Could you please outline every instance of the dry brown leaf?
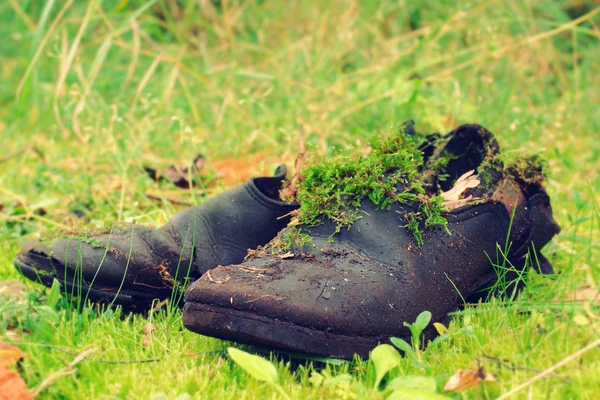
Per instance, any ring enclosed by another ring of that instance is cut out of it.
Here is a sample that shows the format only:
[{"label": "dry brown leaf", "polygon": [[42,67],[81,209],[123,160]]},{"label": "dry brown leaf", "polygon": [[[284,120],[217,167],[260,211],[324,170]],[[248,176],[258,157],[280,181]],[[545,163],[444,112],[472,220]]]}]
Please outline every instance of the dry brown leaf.
[{"label": "dry brown leaf", "polygon": [[225,187],[230,187],[238,184],[256,176],[268,176],[273,173],[273,165],[284,161],[280,159],[272,156],[274,155],[255,155],[255,156],[239,158],[211,161],[211,165],[217,173],[218,183]]},{"label": "dry brown leaf", "polygon": [[192,162],[191,170],[187,165],[173,165],[167,168],[163,172],[151,167],[144,166],[145,171],[148,173],[153,180],[158,181],[166,179],[175,185],[181,188],[189,188],[194,185],[194,180],[199,176],[199,172],[204,168],[206,161],[202,155],[197,155]]},{"label": "dry brown leaf", "polygon": [[442,198],[448,201],[453,201],[460,200],[463,193],[468,189],[477,187],[481,183],[476,174],[475,176],[473,170],[467,172],[460,177],[458,179],[450,190],[441,193]]},{"label": "dry brown leaf", "polygon": [[362,156],[363,158],[367,158],[370,154],[372,151],[372,147],[368,145],[363,149]]},{"label": "dry brown leaf", "polygon": [[[9,369],[2,365],[0,365],[0,400],[28,400],[33,398],[23,380],[18,373]],[[4,360],[0,356],[0,361]]]},{"label": "dry brown leaf", "polygon": [[12,365],[25,356],[25,354],[19,349],[11,345],[1,342],[0,343],[0,400],[24,399],[25,400],[33,398],[19,374],[7,368],[7,367]]},{"label": "dry brown leaf", "polygon": [[580,287],[575,291],[570,293],[566,296],[566,300],[570,301],[581,302],[581,303],[588,302],[594,304],[600,304],[600,293],[598,289],[590,284],[587,284]]},{"label": "dry brown leaf", "polygon": [[[194,159],[191,172],[186,165],[177,166],[173,165],[163,170],[154,167],[144,166],[144,170],[155,180],[169,180],[179,187],[189,188],[190,173],[193,185],[201,182],[203,188],[212,193],[213,189],[221,187],[229,188],[256,176],[269,176],[273,173],[274,165],[284,162],[290,162],[289,157],[281,157],[270,154],[258,154],[250,156],[245,156],[227,159],[207,161],[200,155]],[[147,193],[150,198],[170,201],[176,204],[181,204],[177,196],[162,196],[162,189],[160,195],[156,193]],[[164,163],[163,159],[149,158],[150,163]]]},{"label": "dry brown leaf", "polygon": [[454,375],[448,380],[444,387],[444,391],[452,391],[459,392],[476,386],[485,381],[496,382],[495,378],[484,370],[484,368],[480,366],[481,367],[475,367],[469,370],[458,369]]},{"label": "dry brown leaf", "polygon": [[8,324],[7,329],[4,333],[4,338],[5,336],[8,340],[15,341],[21,341],[23,340],[25,336],[29,336],[31,333],[28,329],[20,328],[15,327],[14,325]]},{"label": "dry brown leaf", "polygon": [[7,367],[12,365],[20,359],[24,357],[25,355],[20,349],[6,343],[0,342],[0,366],[4,366]]},{"label": "dry brown leaf", "polygon": [[166,201],[172,204],[179,205],[188,206],[192,206],[193,204],[192,202],[182,199],[181,196],[182,191],[179,190],[176,192],[162,190],[159,192],[146,192],[145,195],[149,199],[161,201]]},{"label": "dry brown leaf", "polygon": [[203,169],[206,162],[205,158],[201,155],[197,155],[194,159],[191,166],[191,170],[186,166],[172,166],[166,170],[164,172],[166,178],[177,186],[183,188],[188,188],[194,185],[194,179],[198,176],[200,171]]},{"label": "dry brown leaf", "polygon": [[152,340],[152,336],[155,330],[155,328],[153,324],[149,322],[144,326],[143,330],[144,338],[143,336],[142,345],[146,346],[150,344]]},{"label": "dry brown leaf", "polygon": [[24,296],[27,292],[27,288],[25,284],[19,281],[13,280],[8,281],[0,281],[0,295],[8,296],[9,297],[20,298]]}]

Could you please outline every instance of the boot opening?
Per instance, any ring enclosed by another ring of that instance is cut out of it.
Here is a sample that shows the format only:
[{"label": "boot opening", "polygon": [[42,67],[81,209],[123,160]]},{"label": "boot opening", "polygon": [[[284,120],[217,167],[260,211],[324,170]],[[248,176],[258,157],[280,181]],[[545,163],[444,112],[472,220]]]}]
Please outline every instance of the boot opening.
[{"label": "boot opening", "polygon": [[462,126],[444,136],[444,137],[427,161],[427,172],[425,178],[428,184],[428,190],[432,195],[450,190],[455,184],[459,178],[469,171],[479,169],[486,159],[498,153],[498,144],[491,133],[479,125],[462,125]]}]

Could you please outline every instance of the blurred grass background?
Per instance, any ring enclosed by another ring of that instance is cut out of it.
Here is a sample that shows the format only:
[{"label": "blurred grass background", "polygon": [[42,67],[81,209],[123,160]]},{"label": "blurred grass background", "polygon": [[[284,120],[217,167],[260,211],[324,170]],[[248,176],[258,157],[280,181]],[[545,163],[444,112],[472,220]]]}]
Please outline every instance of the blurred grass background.
[{"label": "blurred grass background", "polygon": [[[534,368],[546,368],[600,335],[597,308],[570,307],[581,287],[598,288],[600,161],[600,3],[595,0],[533,1],[391,1],[155,0],[46,0],[6,0],[0,3],[0,216],[0,279],[18,279],[11,262],[20,245],[29,238],[62,230],[78,230],[134,220],[142,224],[161,225],[185,203],[193,204],[254,174],[270,172],[280,160],[292,165],[301,133],[305,136],[310,156],[320,158],[339,153],[361,152],[373,133],[386,132],[408,119],[415,119],[420,130],[444,132],[461,123],[478,122],[496,134],[505,152],[540,152],[550,161],[548,189],[562,232],[546,249],[560,275],[555,281],[540,280],[520,297],[524,307],[506,308],[492,304],[482,312],[462,311],[450,328],[459,330],[467,317],[478,333],[473,337],[457,338],[451,345],[428,354],[430,370],[423,372],[407,363],[397,372],[440,376],[468,366],[477,356],[488,354]],[[164,358],[160,363],[116,365],[97,363],[82,366],[77,378],[65,377],[42,394],[50,398],[146,398],[161,390],[172,397],[185,391],[196,397],[275,397],[274,391],[255,382],[231,365],[215,371],[216,355],[182,358],[185,353],[225,348],[221,342],[182,331],[180,314],[158,315],[156,343],[146,347],[139,342],[145,322],[141,317],[111,318],[90,324],[96,314],[78,314],[59,308],[60,321],[13,339],[33,356],[23,362],[23,376],[30,387],[38,384],[69,357],[41,343],[76,352],[87,346],[102,346],[105,358]],[[547,379],[530,387],[532,398],[592,398],[600,392],[598,350],[568,368],[570,385]],[[150,179],[142,167],[189,163],[199,153],[209,160],[205,176],[220,183],[183,190]],[[340,393],[336,388],[312,388],[307,381],[312,365],[291,372],[281,363],[286,388],[294,397],[364,396],[359,386],[372,376],[371,366],[361,373],[361,363],[332,371],[352,370],[357,379]],[[492,398],[531,377],[526,372],[504,371],[500,383],[464,394],[468,398]],[[23,315],[1,318],[0,333],[25,325],[32,307]],[[558,304],[565,309],[547,308],[547,304]],[[12,300],[0,300],[0,306],[21,300]],[[31,283],[32,293],[42,289]],[[381,394],[368,392],[369,399]]]}]

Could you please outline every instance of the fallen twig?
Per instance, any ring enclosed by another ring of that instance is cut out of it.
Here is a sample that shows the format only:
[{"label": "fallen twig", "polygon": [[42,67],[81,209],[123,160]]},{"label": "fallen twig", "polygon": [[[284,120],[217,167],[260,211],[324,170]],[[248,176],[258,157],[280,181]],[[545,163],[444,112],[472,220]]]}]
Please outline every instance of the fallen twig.
[{"label": "fallen twig", "polygon": [[210,271],[207,271],[205,275],[209,281],[218,284],[223,284],[229,281],[231,278],[232,277],[228,276],[223,280],[217,280],[213,279],[211,275],[210,276]]},{"label": "fallen twig", "polygon": [[[163,361],[163,358],[159,358],[132,360],[118,360],[96,359],[92,358],[85,361],[104,364],[110,364],[114,365],[119,364],[136,364],[158,362]],[[221,355],[226,354],[226,349],[222,350],[214,350],[196,353],[179,354],[175,356],[184,358],[216,355]],[[58,351],[65,354],[76,357],[81,354],[74,352],[43,342],[34,344],[37,346],[44,347],[49,349]],[[22,345],[32,345],[32,343],[19,342]],[[14,341],[10,343],[17,344]]]},{"label": "fallen twig", "polygon": [[159,309],[169,303],[169,299],[165,299],[159,302],[153,302],[153,304],[155,304],[153,308],[152,307],[152,312],[157,312]]},{"label": "fallen twig", "polygon": [[[506,368],[512,371],[516,371],[519,370],[535,372],[540,373],[544,371],[538,369],[527,367],[516,366],[511,363],[509,364],[510,361],[506,360],[501,360],[497,358],[486,356],[482,356],[481,359],[487,361],[493,362],[497,364],[502,367]],[[572,382],[568,379],[555,374],[548,374],[552,377],[560,380],[566,383],[570,383]]]},{"label": "fallen twig", "polygon": [[286,214],[282,215],[278,217],[277,216],[277,220],[280,220],[293,215],[291,214],[295,212],[293,211],[297,211],[295,210],[292,211]]},{"label": "fallen twig", "polygon": [[[154,359],[128,360],[117,360],[95,359],[89,359],[88,362],[94,362],[106,364],[126,364],[147,363],[161,361],[161,359],[156,358]],[[47,343],[42,343],[38,344],[44,347],[64,353],[73,356],[77,356],[78,354]]]},{"label": "fallen twig", "polygon": [[25,152],[31,148],[31,146],[26,146],[22,148],[12,152],[4,156],[0,157],[0,163],[6,162],[7,161]]},{"label": "fallen twig", "polygon": [[240,265],[239,268],[240,269],[247,272],[254,273],[261,273],[265,272],[269,270],[269,268],[261,268],[249,267],[244,265]]},{"label": "fallen twig", "polygon": [[182,200],[167,197],[163,196],[160,196],[149,193],[145,193],[146,197],[152,200],[164,201],[165,200],[173,204],[178,205],[191,206],[194,205],[190,202]]},{"label": "fallen twig", "polygon": [[578,351],[568,356],[562,360],[523,383],[497,398],[497,400],[505,399],[513,395],[523,389],[531,385],[535,382],[551,374],[555,370],[566,364],[576,358],[590,350],[600,345],[600,338],[584,347]]},{"label": "fallen twig", "polygon": [[76,356],[74,360],[68,364],[63,368],[51,374],[39,385],[31,390],[32,397],[36,397],[44,390],[53,383],[59,379],[66,376],[73,375],[77,370],[75,367],[76,365],[87,357],[92,353],[98,350],[98,348],[91,348]]}]

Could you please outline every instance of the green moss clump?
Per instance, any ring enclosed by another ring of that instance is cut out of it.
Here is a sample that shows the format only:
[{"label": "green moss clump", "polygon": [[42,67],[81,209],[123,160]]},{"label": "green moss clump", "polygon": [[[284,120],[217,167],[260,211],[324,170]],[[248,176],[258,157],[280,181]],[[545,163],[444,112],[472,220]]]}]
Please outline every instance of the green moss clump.
[{"label": "green moss clump", "polygon": [[310,235],[302,233],[300,228],[292,227],[286,233],[284,237],[284,244],[283,248],[288,250],[295,246],[301,248],[312,243],[312,238]]},{"label": "green moss clump", "polygon": [[541,186],[547,178],[547,161],[536,154],[518,157],[512,160],[505,161],[506,171],[517,179],[526,184],[532,184]]},{"label": "green moss clump", "polygon": [[496,154],[488,155],[482,163],[477,169],[478,174],[482,183],[478,189],[481,193],[488,194],[495,189],[496,183],[504,177],[509,176],[519,182],[526,187],[530,185],[542,186],[547,177],[546,169],[547,164],[545,160],[540,156],[536,154],[522,155],[517,155],[508,153],[504,154],[498,153]]},{"label": "green moss clump", "polygon": [[478,195],[481,196],[485,193],[487,193],[495,188],[495,184],[502,178],[504,171],[504,163],[497,154],[493,154],[486,157],[476,171],[481,183],[477,189],[483,194]]},{"label": "green moss clump", "polygon": [[[441,214],[443,210],[441,198],[425,196],[425,190],[419,177],[420,173],[418,169],[423,163],[423,155],[419,149],[420,139],[417,135],[407,135],[403,130],[384,139],[375,137],[371,144],[372,151],[368,156],[359,158],[339,157],[306,167],[302,172],[303,180],[299,185],[298,200],[301,206],[298,217],[300,224],[315,226],[327,219],[337,223],[336,233],[343,227],[348,227],[361,217],[360,208],[362,201],[368,198],[381,209],[387,210],[395,203],[403,204],[414,203],[414,211],[404,213],[405,223],[415,236],[418,244],[422,244],[422,222],[427,226],[438,225],[446,225],[446,220]],[[405,124],[406,129],[411,125]]]},{"label": "green moss clump", "polygon": [[260,246],[256,249],[249,250],[246,259],[259,258],[268,255],[284,255],[295,249],[301,249],[306,246],[311,246],[315,247],[312,241],[312,237],[308,234],[302,233],[302,228],[297,226],[289,226],[277,234],[277,236],[264,246]]},{"label": "green moss clump", "polygon": [[102,242],[101,241],[91,237],[79,236],[69,238],[72,240],[87,244],[94,248],[99,248],[106,249],[106,244]]},{"label": "green moss clump", "polygon": [[[52,231],[44,233],[40,239],[45,244],[51,247],[57,239],[65,239],[75,241],[86,244],[94,248],[103,249],[107,249],[107,245],[107,244],[100,240],[99,237],[105,235],[110,235],[115,234],[116,229],[87,229],[80,232],[68,231]],[[116,250],[112,247],[109,247],[108,250],[112,251]],[[110,244],[110,240],[109,238],[108,244]]]}]

